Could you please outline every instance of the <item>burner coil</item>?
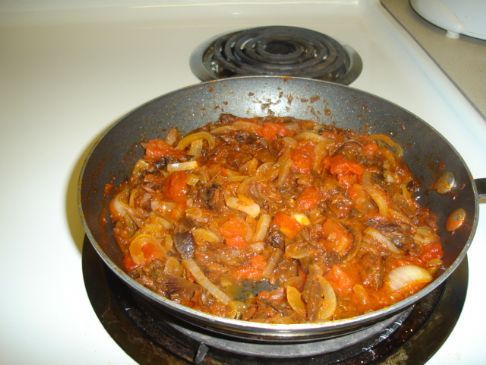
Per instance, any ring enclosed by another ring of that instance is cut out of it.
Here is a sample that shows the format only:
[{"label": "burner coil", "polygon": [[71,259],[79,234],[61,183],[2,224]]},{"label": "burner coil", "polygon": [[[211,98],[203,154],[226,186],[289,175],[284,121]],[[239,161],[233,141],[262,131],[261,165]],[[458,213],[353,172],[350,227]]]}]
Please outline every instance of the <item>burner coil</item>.
[{"label": "burner coil", "polygon": [[306,77],[347,84],[351,83],[361,72],[361,60],[356,52],[349,47],[341,44],[334,39],[324,34],[304,28],[281,26],[271,26],[254,28],[231,33],[219,37],[194,55],[191,64],[193,71],[200,79],[204,81],[237,76],[262,75],[270,75]]}]

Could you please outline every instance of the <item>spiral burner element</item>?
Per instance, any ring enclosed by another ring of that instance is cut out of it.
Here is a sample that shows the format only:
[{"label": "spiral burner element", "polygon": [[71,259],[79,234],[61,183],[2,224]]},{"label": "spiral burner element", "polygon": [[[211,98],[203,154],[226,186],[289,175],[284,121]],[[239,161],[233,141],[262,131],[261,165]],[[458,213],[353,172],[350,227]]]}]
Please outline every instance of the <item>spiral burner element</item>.
[{"label": "spiral burner element", "polygon": [[257,75],[276,75],[306,77],[347,84],[355,80],[361,71],[362,65],[359,55],[350,47],[342,45],[334,39],[324,34],[304,28],[281,26],[270,26],[254,28],[226,34],[199,48],[193,55],[191,59],[191,68],[198,78],[205,81],[236,76]]}]

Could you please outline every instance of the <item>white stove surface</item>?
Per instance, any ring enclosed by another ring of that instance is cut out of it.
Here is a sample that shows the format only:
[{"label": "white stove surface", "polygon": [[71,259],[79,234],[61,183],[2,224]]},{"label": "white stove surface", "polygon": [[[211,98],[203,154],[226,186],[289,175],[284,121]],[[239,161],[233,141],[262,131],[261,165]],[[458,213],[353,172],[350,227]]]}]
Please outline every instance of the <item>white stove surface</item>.
[{"label": "white stove surface", "polygon": [[[137,2],[51,1],[40,4],[26,0],[19,2],[5,2],[0,5],[0,169],[2,176],[0,183],[0,253],[2,260],[0,267],[0,364],[135,364],[111,338],[97,319],[86,294],[81,269],[81,252],[83,233],[77,209],[77,183],[82,161],[91,142],[111,123],[135,107],[168,91],[199,82],[189,69],[189,57],[197,46],[218,34],[249,27],[268,25],[291,25],[304,27],[325,33],[356,49],[363,59],[363,73],[351,86],[376,94],[400,105],[421,117],[445,135],[463,156],[475,178],[486,177],[486,123],[435,65],[380,5],[378,1],[231,1]],[[452,334],[428,364],[482,364],[486,358],[484,315],[486,264],[486,205],[480,207],[480,220],[475,239],[469,252],[469,288],[463,312]]]}]

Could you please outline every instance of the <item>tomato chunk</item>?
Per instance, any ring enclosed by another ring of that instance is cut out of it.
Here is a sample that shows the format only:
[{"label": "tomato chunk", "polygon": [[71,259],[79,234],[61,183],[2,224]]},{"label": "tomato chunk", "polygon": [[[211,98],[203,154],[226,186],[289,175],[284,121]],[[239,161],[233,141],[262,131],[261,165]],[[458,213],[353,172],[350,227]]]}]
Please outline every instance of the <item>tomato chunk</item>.
[{"label": "tomato chunk", "polygon": [[234,276],[237,280],[251,280],[255,281],[260,280],[263,276],[263,272],[266,266],[266,261],[263,255],[256,255],[251,258],[249,265],[246,265],[235,271]]},{"label": "tomato chunk", "polygon": [[359,199],[366,198],[364,190],[361,186],[361,185],[354,184],[349,188],[347,192],[349,197],[351,198],[351,200],[355,201]]},{"label": "tomato chunk", "polygon": [[294,238],[300,231],[303,227],[293,217],[283,212],[279,212],[274,215],[273,223],[277,225],[282,233],[289,238]]},{"label": "tomato chunk", "polygon": [[290,136],[294,134],[291,130],[287,129],[283,123],[268,122],[264,122],[262,127],[259,131],[258,134],[264,138],[268,141],[272,141],[278,138],[279,137]]},{"label": "tomato chunk", "polygon": [[362,185],[358,184],[352,184],[347,191],[349,197],[352,201],[354,208],[361,212],[365,214],[372,209],[374,209],[369,197]]},{"label": "tomato chunk", "polygon": [[123,258],[123,265],[125,269],[129,272],[134,270],[134,269],[138,267],[138,266],[133,260],[130,254],[125,254]]},{"label": "tomato chunk", "polygon": [[321,195],[320,190],[316,187],[312,186],[304,189],[299,195],[297,199],[297,208],[301,211],[310,210],[316,208],[320,201]]},{"label": "tomato chunk", "polygon": [[356,274],[352,272],[347,270],[343,267],[338,265],[334,265],[330,271],[324,277],[330,282],[334,289],[339,295],[348,294],[351,292],[355,284],[357,284],[359,281]]},{"label": "tomato chunk", "polygon": [[145,145],[145,156],[144,158],[148,161],[157,161],[164,157],[180,158],[184,155],[182,151],[178,150],[167,143],[161,139],[154,139],[149,141]]},{"label": "tomato chunk", "polygon": [[330,158],[330,165],[329,170],[332,175],[348,174],[350,173],[358,175],[362,175],[365,169],[360,165],[347,159],[341,155],[336,155],[331,157]]},{"label": "tomato chunk", "polygon": [[420,256],[423,261],[426,262],[430,261],[434,259],[439,259],[443,257],[443,250],[442,245],[438,242],[432,242],[434,243],[429,243],[422,246],[421,249]]},{"label": "tomato chunk", "polygon": [[178,171],[170,174],[166,180],[165,187],[165,194],[167,198],[177,203],[181,204],[185,204],[186,200],[186,195],[188,191],[188,187],[187,182],[188,180],[187,173],[183,171]]},{"label": "tomato chunk", "polygon": [[376,153],[377,153],[379,149],[377,144],[375,143],[377,142],[372,141],[363,146],[363,153],[367,156],[371,156]]},{"label": "tomato chunk", "polygon": [[344,187],[348,187],[355,183],[359,181],[364,172],[364,168],[359,164],[351,161],[347,159],[341,155],[335,155],[335,156],[324,158],[324,164],[325,168],[333,175],[337,177],[338,182]]},{"label": "tomato chunk", "polygon": [[225,240],[226,245],[236,248],[241,249],[245,248],[247,244],[245,237],[247,232],[247,228],[244,220],[238,217],[231,217],[220,226],[219,230],[221,234]]},{"label": "tomato chunk", "polygon": [[314,143],[307,141],[305,141],[298,144],[296,148],[291,152],[290,156],[293,163],[293,169],[300,173],[310,173],[312,168],[313,163],[315,156]]},{"label": "tomato chunk", "polygon": [[149,243],[147,243],[141,247],[141,249],[145,258],[147,262],[151,261],[155,259],[163,259],[165,256],[164,252],[157,245]]},{"label": "tomato chunk", "polygon": [[331,251],[335,251],[340,255],[344,255],[350,250],[353,241],[352,236],[340,223],[332,219],[327,219],[322,227],[322,232],[325,240],[324,243],[325,248]]}]

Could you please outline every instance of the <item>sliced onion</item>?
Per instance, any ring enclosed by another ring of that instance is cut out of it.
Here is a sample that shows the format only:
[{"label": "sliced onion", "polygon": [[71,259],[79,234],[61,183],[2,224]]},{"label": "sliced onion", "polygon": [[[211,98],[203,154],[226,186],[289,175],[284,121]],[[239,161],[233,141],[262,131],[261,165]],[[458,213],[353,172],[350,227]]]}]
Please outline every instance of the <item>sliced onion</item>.
[{"label": "sliced onion", "polygon": [[282,141],[287,148],[289,148],[294,149],[297,145],[298,142],[293,138],[287,136],[282,138]]},{"label": "sliced onion", "polygon": [[239,120],[237,121],[235,121],[232,125],[238,130],[243,130],[253,132],[258,132],[256,131],[260,130],[261,126],[255,123]]},{"label": "sliced onion", "polygon": [[179,137],[179,133],[177,129],[178,128],[171,128],[167,134],[165,140],[166,143],[170,145],[174,145],[178,139]]},{"label": "sliced onion", "polygon": [[403,252],[395,246],[390,239],[389,239],[384,235],[374,228],[370,227],[367,227],[364,231],[365,234],[368,235],[377,241],[382,244],[389,250],[393,253],[397,254],[401,254]]},{"label": "sliced onion", "polygon": [[323,321],[327,320],[332,317],[336,309],[337,305],[337,300],[336,295],[333,288],[329,282],[323,277],[319,274],[318,279],[320,284],[323,291],[324,296],[321,307],[318,312],[317,319]]},{"label": "sliced onion", "polygon": [[302,299],[302,296],[300,291],[294,287],[292,286],[287,286],[286,289],[286,293],[287,301],[292,309],[298,314],[303,317],[305,318],[306,316],[306,306]]},{"label": "sliced onion", "polygon": [[389,213],[389,204],[385,193],[380,188],[375,185],[368,184],[364,184],[363,186],[365,190],[376,204],[378,208],[380,213],[383,217],[387,217]]},{"label": "sliced onion", "polygon": [[129,248],[130,255],[132,259],[135,263],[139,265],[145,263],[145,258],[144,254],[142,250],[142,246],[149,240],[151,240],[151,237],[145,234],[138,234],[131,242]]},{"label": "sliced onion", "polygon": [[292,244],[287,244],[285,248],[285,255],[290,258],[295,259],[301,259],[307,257],[311,254],[311,252],[305,244],[301,243],[290,243]]},{"label": "sliced onion", "polygon": [[292,162],[287,152],[281,159],[280,158],[279,165],[280,167],[278,176],[277,185],[280,186],[284,183],[287,178],[290,171],[291,165],[292,167]]},{"label": "sliced onion", "polygon": [[198,265],[193,259],[185,259],[181,261],[185,267],[192,275],[198,284],[204,288],[212,295],[218,300],[222,303],[226,305],[231,302],[231,298],[214,284],[207,278]]},{"label": "sliced onion", "polygon": [[138,177],[146,170],[150,167],[150,164],[144,160],[143,159],[139,159],[136,163],[132,171],[132,175],[130,176],[134,176]]},{"label": "sliced onion", "polygon": [[199,221],[203,221],[207,218],[207,214],[200,208],[196,206],[194,206],[186,208],[185,213],[186,217],[193,220],[197,222]]},{"label": "sliced onion", "polygon": [[387,284],[389,288],[393,291],[397,291],[402,289],[412,284],[424,284],[432,281],[432,275],[425,269],[421,267],[414,265],[404,265],[406,266],[401,266],[394,269],[388,274],[387,280]]},{"label": "sliced onion", "polygon": [[281,258],[283,254],[281,250],[279,249],[274,249],[271,255],[263,272],[263,277],[266,278],[270,277]]},{"label": "sliced onion", "polygon": [[162,258],[162,256],[165,256],[165,251],[158,240],[151,236],[145,233],[141,233],[136,235],[134,239],[130,242],[129,251],[133,261],[138,265],[144,264],[146,260],[144,253],[142,249],[144,245],[149,244],[154,246],[158,254],[159,258]]},{"label": "sliced onion", "polygon": [[363,186],[368,185],[368,186],[371,185],[372,181],[372,175],[370,171],[366,169],[365,170],[363,173],[361,181]]},{"label": "sliced onion", "polygon": [[311,141],[316,143],[323,142],[329,142],[329,139],[326,138],[313,132],[307,131],[303,132],[302,132],[295,136],[295,139],[300,140],[306,140]]},{"label": "sliced onion", "polygon": [[247,306],[244,302],[238,301],[234,301],[234,300],[229,303],[229,307],[230,309],[227,315],[228,318],[237,319],[241,316],[242,313],[246,310]]},{"label": "sliced onion", "polygon": [[174,243],[171,235],[170,234],[166,234],[164,240],[164,246],[167,251],[169,251],[173,249],[174,245]]},{"label": "sliced onion", "polygon": [[275,163],[271,162],[267,162],[262,164],[256,169],[255,176],[260,179],[271,180],[272,180],[277,176],[278,172],[278,168],[276,168]]},{"label": "sliced onion", "polygon": [[265,248],[265,243],[261,241],[257,241],[259,242],[255,242],[248,246],[252,252],[258,253],[262,252]]},{"label": "sliced onion", "polygon": [[247,214],[253,218],[256,218],[260,213],[260,206],[253,201],[249,198],[245,197],[244,199],[240,198],[233,197],[225,198],[226,204],[229,208],[239,210]]},{"label": "sliced onion", "polygon": [[434,184],[433,187],[439,194],[446,194],[448,193],[455,187],[456,183],[453,173],[449,172],[450,171],[445,171],[437,180]]},{"label": "sliced onion", "polygon": [[412,197],[412,195],[408,189],[407,188],[407,183],[403,183],[401,187],[401,191],[402,195],[406,202],[409,208],[414,209],[415,211],[416,205],[416,204]]},{"label": "sliced onion", "polygon": [[198,162],[194,160],[185,162],[172,163],[167,165],[167,171],[171,172],[176,171],[183,171],[196,169],[198,166]]},{"label": "sliced onion", "polygon": [[128,190],[123,190],[114,197],[110,203],[110,212],[113,218],[116,219],[130,218],[128,214],[128,211],[130,208],[127,202],[128,198]]},{"label": "sliced onion", "polygon": [[385,169],[384,173],[383,171],[384,181],[389,184],[399,183],[399,176],[394,173],[390,172],[390,171]]},{"label": "sliced onion", "polygon": [[257,168],[258,166],[258,160],[255,158],[253,158],[249,160],[241,166],[239,167],[239,171],[240,171],[246,175],[254,176]]},{"label": "sliced onion", "polygon": [[[390,169],[392,171],[396,170],[397,163],[395,154],[387,149],[383,149],[381,153],[385,160],[383,163],[383,166],[385,170],[385,174],[388,173],[386,172],[391,173]],[[394,177],[392,177],[392,182],[394,181]]]},{"label": "sliced onion", "polygon": [[255,233],[253,237],[253,241],[263,241],[265,238],[267,234],[271,221],[271,216],[268,214],[262,214],[259,218],[259,219],[256,226]]},{"label": "sliced onion", "polygon": [[219,127],[218,127],[211,129],[211,133],[214,134],[223,134],[231,132],[237,130],[236,128],[231,125],[227,125]]},{"label": "sliced onion", "polygon": [[244,221],[245,229],[246,232],[245,237],[244,236],[246,242],[251,242],[253,235],[254,237],[254,232],[253,228],[255,225],[254,218],[248,215]]},{"label": "sliced onion", "polygon": [[155,239],[162,240],[166,234],[167,230],[173,228],[172,223],[154,214],[150,215],[145,222],[140,228],[136,234],[143,234],[151,236]]},{"label": "sliced onion", "polygon": [[162,227],[167,230],[169,230],[173,228],[173,224],[169,221],[166,219],[159,216],[153,216],[153,217],[150,224],[158,225]]},{"label": "sliced onion", "polygon": [[186,136],[181,140],[179,142],[176,147],[177,149],[182,150],[183,150],[188,146],[194,141],[200,139],[206,140],[208,144],[209,149],[213,149],[215,145],[215,137],[208,132],[202,131],[190,134]]},{"label": "sliced onion", "polygon": [[248,178],[248,176],[240,175],[231,175],[227,177],[227,181],[232,182],[241,182]]},{"label": "sliced onion", "polygon": [[438,271],[443,265],[443,261],[441,259],[437,258],[431,260],[426,263],[427,269],[432,275]]},{"label": "sliced onion", "polygon": [[323,158],[326,156],[326,142],[318,142],[314,148],[315,153],[315,157],[313,163],[313,170],[316,171],[320,172],[321,170],[320,169]]},{"label": "sliced onion", "polygon": [[358,300],[361,305],[367,306],[370,300],[367,292],[363,285],[359,284],[355,284],[352,289]]},{"label": "sliced onion", "polygon": [[353,236],[353,245],[351,249],[347,254],[344,259],[344,262],[348,262],[352,260],[360,250],[360,249],[362,245],[362,231],[360,226],[354,222],[351,224],[347,224],[346,226],[351,232]]},{"label": "sliced onion", "polygon": [[161,201],[153,199],[151,202],[151,209],[158,212],[163,213],[167,213],[171,211],[175,208],[176,204],[173,202]]},{"label": "sliced onion", "polygon": [[204,241],[206,242],[213,243],[217,243],[222,241],[220,237],[215,233],[214,232],[207,229],[201,228],[196,228],[192,230],[192,234],[197,243],[200,243]]},{"label": "sliced onion", "polygon": [[198,140],[193,141],[190,146],[190,148],[188,154],[197,158],[198,157],[202,154],[201,153],[203,146],[203,141],[202,139],[198,139]]},{"label": "sliced onion", "polygon": [[132,188],[134,189],[130,190],[128,202],[128,204],[131,208],[135,208],[135,200],[140,189],[136,188]]},{"label": "sliced onion", "polygon": [[123,190],[114,197],[110,203],[109,208],[113,219],[118,220],[122,220],[128,225],[130,229],[135,229],[137,225],[139,227],[143,224],[143,220],[137,215],[135,210],[126,202],[128,198],[128,190]]},{"label": "sliced onion", "polygon": [[400,212],[394,209],[390,208],[389,209],[389,215],[394,219],[397,221],[410,225],[412,224],[412,221],[406,216]]},{"label": "sliced onion", "polygon": [[438,235],[429,227],[425,226],[421,226],[417,227],[414,235],[413,236],[414,241],[419,244],[421,245],[430,244],[428,243],[438,242],[440,239]]},{"label": "sliced onion", "polygon": [[195,186],[199,181],[200,180],[198,176],[194,174],[189,174],[187,177],[187,184],[191,186]]},{"label": "sliced onion", "polygon": [[399,158],[403,156],[403,150],[401,146],[390,137],[386,135],[382,134],[373,134],[375,135],[370,135],[370,138],[376,141],[380,141],[386,144],[392,148]]},{"label": "sliced onion", "polygon": [[255,179],[254,177],[246,177],[246,178],[242,180],[240,184],[238,185],[237,194],[240,195],[244,196],[248,194],[249,186]]},{"label": "sliced onion", "polygon": [[174,257],[168,257],[165,264],[164,271],[165,274],[177,277],[181,277],[183,274],[183,268],[179,261]]}]

